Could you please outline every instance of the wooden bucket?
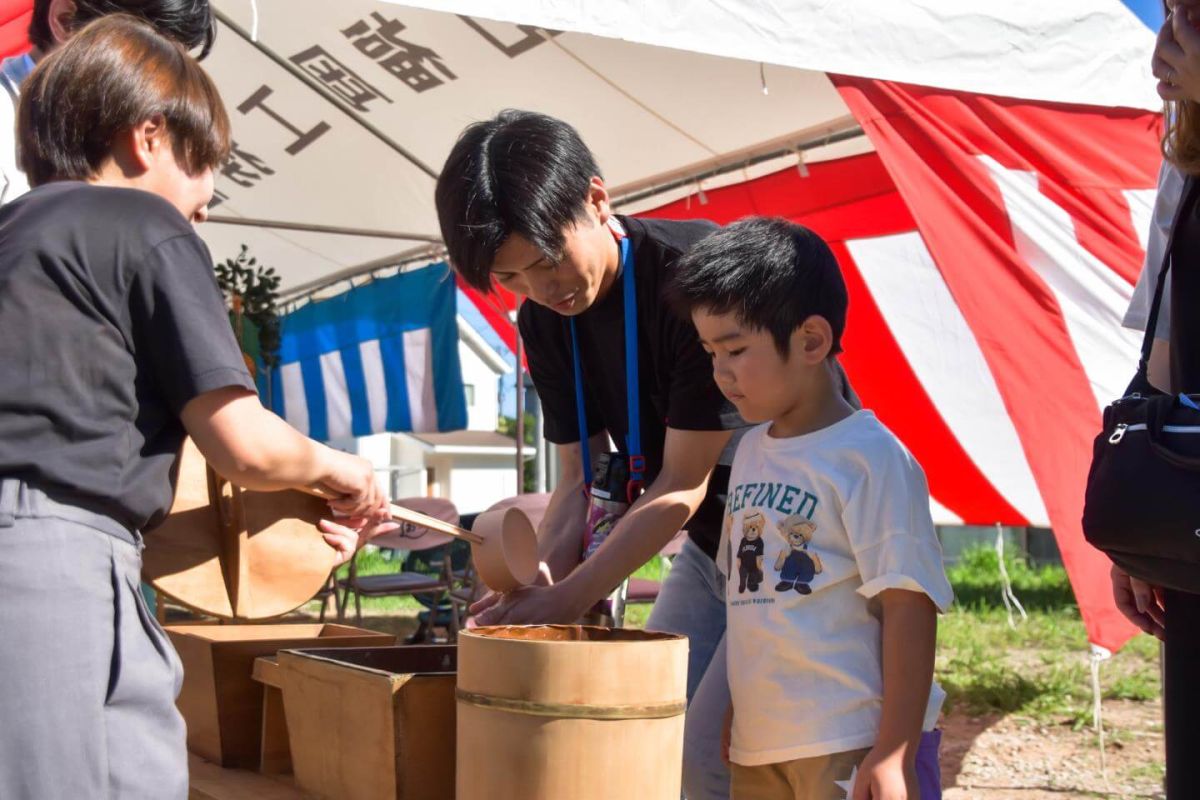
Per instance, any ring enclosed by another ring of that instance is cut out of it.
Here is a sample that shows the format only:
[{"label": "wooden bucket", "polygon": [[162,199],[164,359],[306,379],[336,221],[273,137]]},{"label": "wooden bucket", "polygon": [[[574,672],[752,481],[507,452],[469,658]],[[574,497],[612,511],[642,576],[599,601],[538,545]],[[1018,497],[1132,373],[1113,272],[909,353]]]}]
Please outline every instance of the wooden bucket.
[{"label": "wooden bucket", "polygon": [[458,641],[456,798],[462,800],[535,800],[539,798],[673,800],[680,798],[688,649],[686,637],[644,631],[565,625],[561,626],[487,627],[461,632]]}]

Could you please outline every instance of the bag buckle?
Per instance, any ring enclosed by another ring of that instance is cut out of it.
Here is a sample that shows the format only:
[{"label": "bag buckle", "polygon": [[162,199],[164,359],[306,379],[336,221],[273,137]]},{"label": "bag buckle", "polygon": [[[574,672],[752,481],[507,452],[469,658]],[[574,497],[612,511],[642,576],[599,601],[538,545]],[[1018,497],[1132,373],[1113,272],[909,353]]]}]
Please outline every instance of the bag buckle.
[{"label": "bag buckle", "polygon": [[1108,442],[1113,445],[1119,444],[1124,437],[1128,426],[1126,423],[1119,423],[1108,439]]}]

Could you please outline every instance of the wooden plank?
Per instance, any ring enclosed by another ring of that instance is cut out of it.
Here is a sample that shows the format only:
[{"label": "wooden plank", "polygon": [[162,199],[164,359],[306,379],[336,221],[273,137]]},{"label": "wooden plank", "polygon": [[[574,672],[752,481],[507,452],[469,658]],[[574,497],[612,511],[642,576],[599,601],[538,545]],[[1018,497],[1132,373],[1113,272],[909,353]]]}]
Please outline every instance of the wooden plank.
[{"label": "wooden plank", "polygon": [[253,670],[253,679],[269,687],[282,688],[282,679],[278,662],[276,657],[262,656],[255,659]]},{"label": "wooden plank", "polygon": [[291,774],[292,764],[288,732],[281,689],[274,686],[264,686],[261,749],[259,772],[266,775]]},{"label": "wooden plank", "polygon": [[225,769],[194,755],[189,755],[189,769],[190,777],[189,800],[303,800],[304,795],[291,784],[290,780],[263,776],[245,770]]}]

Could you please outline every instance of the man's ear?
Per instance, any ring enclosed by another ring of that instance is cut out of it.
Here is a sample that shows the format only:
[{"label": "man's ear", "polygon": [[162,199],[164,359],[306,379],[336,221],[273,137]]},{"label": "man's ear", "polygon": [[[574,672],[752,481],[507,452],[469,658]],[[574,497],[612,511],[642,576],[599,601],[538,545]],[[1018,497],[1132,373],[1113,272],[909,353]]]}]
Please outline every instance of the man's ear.
[{"label": "man's ear", "polygon": [[586,203],[593,211],[599,225],[607,225],[612,213],[610,199],[603,179],[598,176],[593,176],[590,181]]},{"label": "man's ear", "polygon": [[51,0],[48,11],[48,22],[52,37],[57,45],[65,43],[70,37],[73,31],[73,24],[76,12],[74,0]]}]

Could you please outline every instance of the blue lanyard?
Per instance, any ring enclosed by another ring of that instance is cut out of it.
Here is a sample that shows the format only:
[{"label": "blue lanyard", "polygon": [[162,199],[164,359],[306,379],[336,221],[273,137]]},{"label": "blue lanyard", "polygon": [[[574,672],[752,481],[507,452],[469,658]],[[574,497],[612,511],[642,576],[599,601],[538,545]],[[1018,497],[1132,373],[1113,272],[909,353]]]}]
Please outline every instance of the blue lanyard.
[{"label": "blue lanyard", "polygon": [[[645,460],[641,450],[640,429],[640,397],[637,328],[637,302],[634,278],[634,264],[629,236],[624,236],[619,242],[624,298],[625,361],[628,427],[627,444],[630,471],[629,500],[631,503],[644,482]],[[575,318],[569,319],[571,335],[577,415],[586,492],[593,480],[587,421],[582,382],[582,372]]]}]

